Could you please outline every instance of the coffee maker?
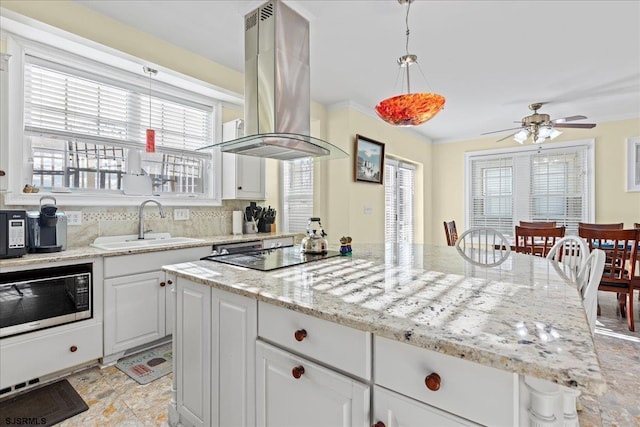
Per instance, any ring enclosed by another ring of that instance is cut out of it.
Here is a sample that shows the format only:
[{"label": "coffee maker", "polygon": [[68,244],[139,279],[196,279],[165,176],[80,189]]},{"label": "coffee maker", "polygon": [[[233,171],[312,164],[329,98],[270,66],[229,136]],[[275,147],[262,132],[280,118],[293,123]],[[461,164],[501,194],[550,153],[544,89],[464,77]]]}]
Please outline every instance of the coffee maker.
[{"label": "coffee maker", "polygon": [[[67,216],[62,212],[58,212],[55,198],[51,196],[44,196],[40,198],[40,211],[27,211],[27,221],[28,251],[31,253],[46,253],[62,251],[66,249],[67,237]],[[42,202],[47,199],[53,200],[53,204],[43,204]]]}]

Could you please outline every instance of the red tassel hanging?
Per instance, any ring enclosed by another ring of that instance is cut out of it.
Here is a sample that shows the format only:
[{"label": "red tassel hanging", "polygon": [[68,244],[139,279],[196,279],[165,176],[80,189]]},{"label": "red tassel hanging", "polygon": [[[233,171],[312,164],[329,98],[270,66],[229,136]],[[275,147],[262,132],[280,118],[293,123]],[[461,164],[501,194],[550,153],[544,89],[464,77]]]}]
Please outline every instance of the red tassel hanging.
[{"label": "red tassel hanging", "polygon": [[146,129],[146,152],[150,153],[154,153],[155,151],[155,130],[151,129]]}]

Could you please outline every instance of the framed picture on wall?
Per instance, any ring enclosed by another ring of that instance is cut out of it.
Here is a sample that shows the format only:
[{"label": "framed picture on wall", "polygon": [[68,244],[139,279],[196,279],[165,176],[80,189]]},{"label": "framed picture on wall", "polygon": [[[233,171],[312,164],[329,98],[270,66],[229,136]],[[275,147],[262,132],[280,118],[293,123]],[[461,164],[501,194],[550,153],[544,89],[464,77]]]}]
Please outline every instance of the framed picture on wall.
[{"label": "framed picture on wall", "polygon": [[627,186],[626,191],[640,191],[640,137],[627,138]]},{"label": "framed picture on wall", "polygon": [[384,144],[361,135],[356,135],[355,144],[355,157],[354,161],[355,181],[361,181],[382,184],[384,172]]}]

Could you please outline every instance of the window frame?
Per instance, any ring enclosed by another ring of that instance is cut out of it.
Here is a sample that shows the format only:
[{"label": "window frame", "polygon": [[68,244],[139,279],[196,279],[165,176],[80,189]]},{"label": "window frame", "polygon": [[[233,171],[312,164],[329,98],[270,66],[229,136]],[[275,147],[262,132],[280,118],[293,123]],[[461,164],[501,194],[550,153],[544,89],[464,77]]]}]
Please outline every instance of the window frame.
[{"label": "window frame", "polygon": [[[386,156],[384,160],[383,174],[384,178],[385,206],[385,220],[384,239],[385,243],[414,243],[416,239],[416,214],[415,194],[417,165],[391,157]],[[404,233],[409,240],[398,241],[401,233],[401,229],[408,224],[399,222],[398,217],[402,215],[403,211],[400,201],[400,191],[401,185],[399,175],[401,169],[406,171],[410,171],[412,179],[411,186],[404,189],[410,191],[407,199],[410,203],[409,209],[404,210],[405,215],[411,222],[407,225],[410,229],[410,233]],[[395,226],[393,233],[396,241],[392,242],[388,240],[389,235],[387,226],[390,214],[393,214]],[[387,203],[387,197],[394,197],[393,212],[391,212],[390,207]],[[388,177],[386,171],[390,169],[395,173],[395,177]]]},{"label": "window frame", "polygon": [[[520,156],[527,155],[531,160],[535,154],[559,152],[584,147],[586,158],[585,158],[587,178],[585,183],[586,207],[583,211],[586,215],[582,222],[594,222],[595,214],[595,160],[594,155],[595,139],[586,139],[564,142],[559,142],[508,148],[503,148],[469,152],[465,152],[464,181],[464,198],[465,224],[471,224],[473,206],[470,202],[472,189],[471,177],[473,160],[503,156]],[[514,226],[519,219],[525,220],[525,218],[514,218],[517,214],[525,201],[519,199],[513,201],[512,219]],[[531,170],[528,170],[528,182],[531,183]],[[528,205],[531,194],[527,192],[526,202]],[[521,179],[516,174],[511,178],[515,180]],[[513,187],[514,197],[517,189]],[[522,171],[513,171],[517,173]]]},{"label": "window frame", "polygon": [[638,169],[638,164],[640,164],[640,137],[634,137],[630,138],[627,138],[627,181],[626,192],[640,192],[640,172]]},{"label": "window frame", "polygon": [[154,197],[169,206],[222,206],[221,190],[222,166],[219,148],[212,148],[211,168],[206,170],[205,177],[211,190],[206,196],[195,196],[186,194],[153,196],[131,196],[119,193],[54,193],[41,191],[35,194],[22,193],[22,188],[31,179],[26,176],[29,172],[23,144],[10,144],[9,141],[24,141],[24,90],[23,83],[26,52],[42,58],[60,62],[62,57],[67,65],[81,68],[92,61],[96,61],[118,73],[136,73],[143,86],[148,84],[148,77],[141,71],[144,65],[160,70],[154,80],[154,84],[162,85],[173,96],[188,91],[193,94],[196,101],[213,107],[213,143],[222,139],[222,108],[236,109],[244,103],[240,96],[220,89],[210,84],[105,46],[52,27],[39,25],[30,19],[17,21],[2,15],[2,36],[6,43],[8,53],[12,55],[7,71],[2,73],[0,101],[4,111],[1,118],[3,130],[0,142],[0,152],[5,160],[0,161],[0,168],[8,170],[6,184],[4,201],[4,205],[37,205],[42,195],[53,195],[59,204],[89,206],[133,206],[150,197]]}]

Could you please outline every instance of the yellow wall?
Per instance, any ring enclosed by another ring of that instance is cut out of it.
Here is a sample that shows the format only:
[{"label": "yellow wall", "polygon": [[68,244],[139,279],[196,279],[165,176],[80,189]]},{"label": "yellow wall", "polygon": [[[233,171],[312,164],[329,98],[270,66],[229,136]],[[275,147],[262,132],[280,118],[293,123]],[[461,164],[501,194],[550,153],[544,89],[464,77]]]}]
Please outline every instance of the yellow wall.
[{"label": "yellow wall", "polygon": [[[611,222],[624,222],[626,227],[633,227],[633,222],[640,222],[640,192],[626,192],[626,141],[628,137],[640,136],[640,119],[601,123],[591,130],[564,129],[562,135],[551,142],[545,144],[587,139],[595,139],[595,221],[604,223]],[[433,179],[437,183],[433,185],[433,202],[430,227],[433,231],[434,242],[444,242],[444,233],[442,221],[455,220],[459,231],[465,229],[464,218],[464,152],[480,150],[515,147],[519,146],[515,141],[507,140],[499,143],[495,142],[497,137],[451,143],[433,145]]]}]

